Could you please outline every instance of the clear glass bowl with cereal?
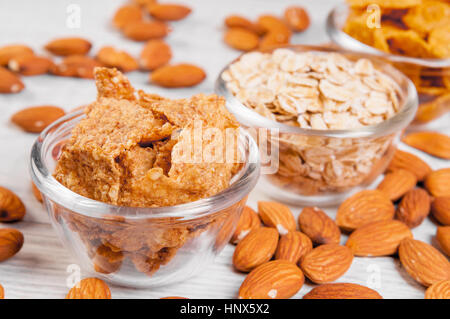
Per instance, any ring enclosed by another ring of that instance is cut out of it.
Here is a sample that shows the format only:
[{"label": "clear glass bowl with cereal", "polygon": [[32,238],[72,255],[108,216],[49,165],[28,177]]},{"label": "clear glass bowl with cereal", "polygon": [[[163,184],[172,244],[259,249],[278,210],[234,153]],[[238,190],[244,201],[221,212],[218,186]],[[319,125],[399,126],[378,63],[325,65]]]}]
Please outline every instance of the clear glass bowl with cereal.
[{"label": "clear glass bowl with cereal", "polygon": [[419,98],[419,107],[413,123],[414,127],[429,127],[437,128],[448,125],[450,117],[450,4],[443,1],[429,1],[389,2],[377,1],[371,2],[350,0],[348,4],[343,3],[334,8],[330,13],[327,20],[327,32],[334,43],[343,49],[372,54],[376,55],[386,60],[410,78],[416,86]]},{"label": "clear glass bowl with cereal", "polygon": [[335,204],[347,198],[349,194],[369,185],[384,171],[392,156],[402,131],[412,120],[417,109],[417,93],[411,81],[395,68],[371,55],[314,46],[295,45],[263,52],[257,51],[244,54],[224,68],[216,81],[216,92],[226,98],[228,108],[242,125],[247,128],[258,142],[262,167],[262,176],[258,185],[270,196],[286,202],[305,205],[328,205]]},{"label": "clear glass bowl with cereal", "polygon": [[[116,70],[102,68],[95,71],[99,97],[86,110],[68,114],[47,128],[38,138],[33,147],[31,157],[31,173],[33,181],[42,194],[50,219],[60,238],[76,259],[69,262],[77,264],[85,271],[82,276],[92,275],[117,284],[133,287],[148,287],[165,285],[191,278],[210,264],[230,239],[250,191],[254,188],[259,176],[259,157],[256,143],[246,131],[240,130],[235,119],[226,111],[224,99],[213,95],[197,95],[188,99],[172,100],[139,91],[139,99],[126,79]],[[189,158],[197,148],[189,148],[199,141],[204,156],[212,149],[219,153],[223,146],[237,152],[221,161],[217,158]],[[206,126],[201,139],[189,140],[197,124]],[[229,133],[226,144],[214,144],[226,129],[236,128]],[[216,117],[221,124],[213,122]]]}]

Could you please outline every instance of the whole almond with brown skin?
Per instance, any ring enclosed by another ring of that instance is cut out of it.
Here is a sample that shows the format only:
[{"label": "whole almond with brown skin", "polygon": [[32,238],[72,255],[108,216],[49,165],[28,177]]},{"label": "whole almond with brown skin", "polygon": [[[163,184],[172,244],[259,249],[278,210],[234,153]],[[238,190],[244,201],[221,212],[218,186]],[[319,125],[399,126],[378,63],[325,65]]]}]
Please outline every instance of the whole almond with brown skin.
[{"label": "whole almond with brown skin", "polygon": [[59,38],[54,40],[50,42],[45,45],[45,49],[51,53],[55,55],[61,56],[76,55],[84,55],[88,53],[93,45],[87,40],[82,38],[74,37],[69,37],[67,38]]},{"label": "whole almond with brown skin", "polygon": [[23,55],[33,55],[33,50],[29,47],[25,45],[9,45],[1,47],[0,48],[0,66],[6,66],[12,58]]},{"label": "whole almond with brown skin", "polygon": [[437,282],[450,279],[450,263],[444,255],[443,255],[436,249],[430,245],[421,241],[408,238],[402,241],[399,247],[399,255],[401,263],[410,276],[418,282],[427,287]]},{"label": "whole almond with brown skin", "polygon": [[308,14],[306,10],[302,7],[294,6],[292,6],[285,9],[284,16],[285,20],[288,25],[293,31],[300,32],[305,30],[309,27],[310,23],[309,15]]},{"label": "whole almond with brown skin", "polygon": [[428,215],[429,215],[430,209],[431,198],[425,190],[421,188],[416,188],[407,192],[397,207],[396,216],[399,220],[406,224],[408,227],[413,228],[419,226]]},{"label": "whole almond with brown skin", "polygon": [[243,282],[239,290],[239,299],[287,299],[295,295],[300,290],[304,283],[304,276],[301,270],[294,264],[287,261],[279,260],[275,260],[264,264],[251,271]]},{"label": "whole almond with brown skin", "polygon": [[415,175],[407,170],[400,169],[387,173],[382,181],[378,186],[377,189],[383,192],[388,196],[390,200],[395,201],[402,197],[407,192],[415,187],[417,183],[417,179]]},{"label": "whole almond with brown skin", "polygon": [[42,195],[38,188],[36,186],[33,182],[31,182],[31,186],[33,194],[38,201],[42,203],[43,201]]},{"label": "whole almond with brown skin", "polygon": [[17,75],[3,67],[0,67],[0,93],[17,93],[23,90],[25,86],[21,80]]},{"label": "whole almond with brown skin", "polygon": [[369,223],[379,221],[393,219],[395,212],[395,207],[386,195],[382,192],[378,190],[363,190],[353,195],[347,199],[339,206],[336,217],[337,225],[343,230],[350,231]]},{"label": "whole almond with brown skin", "polygon": [[278,233],[275,229],[267,227],[262,227],[252,231],[242,240],[236,246],[233,256],[233,264],[235,268],[241,271],[246,272],[250,271],[260,265],[270,260],[276,251],[279,237]]},{"label": "whole almond with brown skin", "polygon": [[108,67],[115,67],[119,69],[124,72],[128,72],[136,70],[139,68],[138,62],[131,55],[124,51],[116,49],[110,46],[105,46],[98,51],[97,56],[97,60],[104,65]]},{"label": "whole almond with brown skin", "polygon": [[65,299],[111,299],[111,293],[109,288],[107,284],[103,281],[97,278],[87,278],[82,280],[73,287],[69,291]]},{"label": "whole almond with brown skin", "polygon": [[450,226],[441,226],[437,228],[436,238],[440,246],[442,251],[448,256],[450,257]]},{"label": "whole almond with brown skin", "polygon": [[8,189],[0,186],[0,222],[12,222],[22,220],[26,213],[25,207],[23,203],[17,195]]},{"label": "whole almond with brown skin", "polygon": [[77,77],[89,79],[94,79],[94,68],[103,66],[102,64],[93,58],[83,55],[71,55],[66,57],[62,60],[60,64],[56,65],[51,69],[51,73],[58,76]]},{"label": "whole almond with brown skin", "polygon": [[284,235],[291,231],[296,231],[296,224],[295,219],[289,207],[280,203],[276,202],[268,201],[258,201],[258,209],[259,215],[262,221],[266,226],[276,228],[280,234],[280,235]]},{"label": "whole almond with brown skin", "polygon": [[338,227],[334,221],[323,211],[316,207],[305,207],[300,214],[298,218],[299,228],[300,226],[301,231],[307,235],[316,245],[333,243],[340,244],[340,239],[341,233]]},{"label": "whole almond with brown skin", "polygon": [[259,44],[259,49],[263,50],[263,51],[272,49],[289,44],[290,38],[284,33],[279,33],[275,31],[273,32],[269,32],[264,35]]},{"label": "whole almond with brown skin", "polygon": [[265,32],[259,28],[258,25],[252,22],[246,18],[238,15],[231,15],[225,18],[225,26],[229,28],[242,28],[250,30],[259,35],[260,35]]},{"label": "whole almond with brown skin", "polygon": [[22,75],[29,76],[44,74],[48,72],[54,65],[53,61],[49,58],[32,55],[26,54],[25,55],[21,55],[13,58],[9,61],[8,65],[9,69]]},{"label": "whole almond with brown skin", "polygon": [[146,70],[153,70],[163,66],[167,64],[170,60],[172,56],[172,52],[170,46],[162,40],[157,39],[151,40],[146,43],[141,52],[139,63],[140,62],[140,67]]},{"label": "whole almond with brown skin", "polygon": [[414,238],[409,228],[402,222],[395,220],[390,220],[388,221],[381,221],[368,224],[356,229],[348,238],[346,245],[352,252],[354,256],[387,256],[395,254],[397,251],[401,241],[406,238]]},{"label": "whole almond with brown skin", "polygon": [[4,287],[3,289],[2,285],[0,285],[0,299],[4,299]]},{"label": "whole almond with brown skin", "polygon": [[113,25],[118,29],[123,29],[127,24],[138,21],[142,21],[143,15],[142,10],[139,6],[135,5],[124,5],[119,8],[115,13],[113,19]]},{"label": "whole almond with brown skin", "polygon": [[351,250],[347,247],[336,244],[325,244],[319,246],[303,256],[300,262],[301,268],[306,276],[313,282],[319,284],[326,283],[334,281],[346,273],[352,264],[353,256]]},{"label": "whole almond with brown skin", "polygon": [[425,162],[414,154],[397,149],[394,154],[393,158],[390,163],[387,169],[388,173],[398,169],[403,169],[408,170],[415,175],[418,181],[423,181],[427,175],[431,172],[430,166]]},{"label": "whole almond with brown skin", "polygon": [[403,142],[410,146],[420,150],[434,156],[445,159],[450,159],[450,137],[444,134],[436,132],[415,132],[407,135],[403,138]]},{"label": "whole almond with brown skin", "polygon": [[314,288],[303,297],[303,299],[383,299],[381,295],[374,290],[367,287],[356,284],[350,283],[332,283],[330,284],[324,284]]},{"label": "whole almond with brown skin", "polygon": [[262,15],[258,17],[257,23],[260,28],[266,33],[274,32],[275,33],[284,34],[289,39],[292,34],[292,32],[284,21],[277,17],[272,15]]},{"label": "whole almond with brown skin", "polygon": [[11,121],[22,128],[24,130],[28,132],[35,133],[39,133],[45,129],[49,125],[61,117],[65,115],[64,110],[56,106],[50,106],[47,105],[43,106],[28,107],[16,113],[11,117]]},{"label": "whole almond with brown skin", "polygon": [[176,4],[161,4],[155,3],[157,4],[151,4],[147,7],[149,14],[155,18],[160,20],[175,21],[180,20],[184,18],[191,13],[191,9],[187,6]]},{"label": "whole almond with brown skin", "polygon": [[123,33],[126,37],[135,41],[146,41],[152,39],[161,38],[166,37],[170,30],[167,24],[161,21],[136,21],[125,25],[123,29]]},{"label": "whole almond with brown skin", "polygon": [[235,49],[243,51],[249,51],[254,49],[258,46],[259,42],[259,38],[256,33],[248,29],[234,27],[227,30],[224,37],[224,40],[226,44]]},{"label": "whole almond with brown skin", "polygon": [[313,249],[312,242],[309,237],[302,233],[298,231],[292,231],[285,235],[281,236],[278,245],[275,255],[275,260],[285,260],[297,264],[301,257],[302,257]]},{"label": "whole almond with brown skin", "polygon": [[252,208],[245,206],[243,210],[235,230],[230,241],[232,244],[237,244],[249,234],[252,230],[257,229],[261,227],[261,221],[256,212]]},{"label": "whole almond with brown skin", "polygon": [[433,171],[429,174],[425,180],[424,184],[427,190],[435,197],[450,197],[450,168],[444,168],[437,170]]},{"label": "whole almond with brown skin", "polygon": [[16,229],[8,228],[0,229],[0,262],[4,261],[12,257],[19,252],[22,247],[24,242],[24,238],[22,233]]},{"label": "whole almond with brown skin", "polygon": [[168,65],[157,69],[150,74],[150,78],[152,82],[160,86],[170,88],[189,87],[194,86],[202,82],[206,78],[206,74],[203,69],[194,65],[188,64],[178,64],[174,65]]},{"label": "whole almond with brown skin", "polygon": [[431,205],[431,210],[433,215],[441,224],[445,225],[450,226],[450,196],[446,197],[435,197]]},{"label": "whole almond with brown skin", "polygon": [[450,299],[450,280],[446,280],[435,283],[429,287],[427,289],[425,293],[425,299]]}]

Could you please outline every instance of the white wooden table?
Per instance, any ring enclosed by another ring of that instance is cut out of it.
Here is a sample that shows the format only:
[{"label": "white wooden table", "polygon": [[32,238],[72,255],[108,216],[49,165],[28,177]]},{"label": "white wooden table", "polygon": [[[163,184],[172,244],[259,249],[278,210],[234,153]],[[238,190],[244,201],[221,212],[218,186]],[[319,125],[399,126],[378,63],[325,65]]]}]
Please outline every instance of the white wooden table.
[{"label": "white wooden table", "polygon": [[[96,91],[92,81],[43,75],[24,78],[26,89],[19,95],[0,95],[0,184],[16,192],[23,200],[27,208],[25,221],[0,227],[14,227],[21,230],[25,237],[24,247],[15,257],[0,264],[0,283],[5,287],[6,298],[63,298],[67,292],[68,266],[76,262],[64,249],[48,221],[47,214],[31,193],[28,166],[30,148],[36,136],[23,132],[9,122],[10,116],[19,109],[32,105],[55,104],[68,110],[95,100]],[[147,73],[133,72],[128,75],[134,86],[169,97],[184,97],[200,92],[211,93],[217,75],[221,68],[240,53],[223,45],[223,18],[233,12],[254,18],[263,13],[281,14],[286,6],[299,3],[308,9],[312,19],[312,25],[306,32],[293,37],[293,43],[318,44],[328,41],[324,27],[326,15],[336,2],[331,0],[302,1],[294,0],[232,0],[222,1],[200,0],[184,0],[193,8],[193,12],[187,19],[173,24],[174,30],[167,39],[174,52],[173,62],[189,62],[197,64],[206,69],[209,78],[200,85],[190,89],[168,90],[149,85]],[[125,0],[46,0],[36,1],[18,0],[12,1],[0,0],[0,45],[24,42],[43,54],[42,46],[53,37],[79,35],[90,39],[95,43],[92,52],[96,52],[102,45],[114,45],[138,56],[142,44],[126,40],[110,26],[110,20],[115,10]],[[235,298],[245,275],[234,271],[230,262],[234,246],[228,245],[213,264],[200,275],[180,284],[154,289],[134,289],[112,286],[112,298],[157,298],[172,295],[186,296],[192,298]],[[371,286],[386,298],[423,298],[424,288],[412,280],[401,267],[395,258],[355,258],[351,269],[337,281],[358,283]],[[428,218],[421,226],[412,231],[417,239],[432,243],[436,227]],[[81,28],[71,29],[65,24],[69,16],[67,10],[77,10],[70,6],[74,4],[81,10]],[[256,188],[250,195],[249,206],[256,207],[256,201],[268,198]],[[417,152],[435,168],[449,166],[448,161],[438,160]],[[307,283],[294,298],[300,298],[314,286]],[[298,215],[302,207],[292,207],[294,214]],[[326,209],[333,217],[336,209]]]}]

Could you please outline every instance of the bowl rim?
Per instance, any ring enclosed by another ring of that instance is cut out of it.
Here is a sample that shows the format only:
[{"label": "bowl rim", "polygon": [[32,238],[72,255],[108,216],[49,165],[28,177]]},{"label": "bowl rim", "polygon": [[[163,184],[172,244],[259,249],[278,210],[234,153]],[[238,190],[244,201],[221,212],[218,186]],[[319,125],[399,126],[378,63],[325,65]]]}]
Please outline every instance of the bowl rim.
[{"label": "bowl rim", "polygon": [[382,57],[394,62],[412,64],[430,68],[446,68],[450,67],[450,58],[445,59],[433,58],[422,58],[412,57],[384,52],[366,44],[354,38],[340,29],[335,18],[339,10],[349,9],[351,7],[344,2],[337,5],[329,12],[326,21],[326,31],[331,40],[341,48],[358,52],[366,53]]},{"label": "bowl rim", "polygon": [[[216,80],[215,87],[215,92],[225,97],[227,107],[232,114],[235,115],[239,122],[244,125],[250,127],[265,128],[271,130],[276,130],[281,133],[290,133],[317,136],[336,138],[359,138],[384,136],[402,130],[412,122],[418,107],[418,97],[416,89],[411,80],[398,70],[388,63],[384,61],[377,56],[370,54],[321,46],[309,45],[286,45],[268,50],[257,50],[243,53],[224,67],[220,72]],[[404,102],[399,112],[390,118],[380,123],[360,128],[340,130],[342,129],[319,130],[302,128],[285,124],[266,118],[255,111],[247,107],[231,93],[222,77],[223,73],[235,62],[239,60],[243,55],[253,52],[258,52],[269,53],[280,48],[297,50],[301,49],[311,51],[340,53],[369,59],[386,68],[393,72],[406,83],[406,89]]]},{"label": "bowl rim", "polygon": [[[83,196],[74,192],[57,181],[50,172],[44,157],[48,152],[44,150],[50,134],[58,134],[69,126],[70,129],[84,117],[84,112],[82,110],[75,112],[71,112],[54,122],[41,133],[33,144],[30,157],[30,174],[33,182],[45,198],[73,212],[81,215],[95,218],[115,220],[119,217],[123,217],[129,220],[135,220],[174,217],[178,220],[191,220],[205,217],[217,213],[231,206],[246,197],[256,184],[260,173],[260,165],[259,152],[256,143],[249,133],[242,129],[239,130],[239,145],[245,147],[246,153],[246,159],[242,168],[236,175],[230,186],[221,192],[209,197],[195,201],[172,206],[156,207],[133,207],[113,205],[89,198]],[[45,200],[47,210],[50,211],[50,204]]]}]

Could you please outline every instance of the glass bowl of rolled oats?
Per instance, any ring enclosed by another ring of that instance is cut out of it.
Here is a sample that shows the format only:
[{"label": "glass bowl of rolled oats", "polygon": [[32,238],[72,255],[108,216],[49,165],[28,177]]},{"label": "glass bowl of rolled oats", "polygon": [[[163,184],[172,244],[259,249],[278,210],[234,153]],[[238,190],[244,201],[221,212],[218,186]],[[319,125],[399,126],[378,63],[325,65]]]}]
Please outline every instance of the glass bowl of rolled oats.
[{"label": "glass bowl of rolled oats", "polygon": [[225,96],[228,108],[242,125],[248,129],[259,145],[262,168],[260,188],[270,196],[289,203],[309,205],[329,205],[339,203],[351,193],[368,186],[384,171],[392,156],[403,130],[413,120],[418,104],[417,93],[411,81],[395,68],[371,55],[314,46],[296,45],[271,50],[245,53],[224,68],[216,81],[216,93]]}]

